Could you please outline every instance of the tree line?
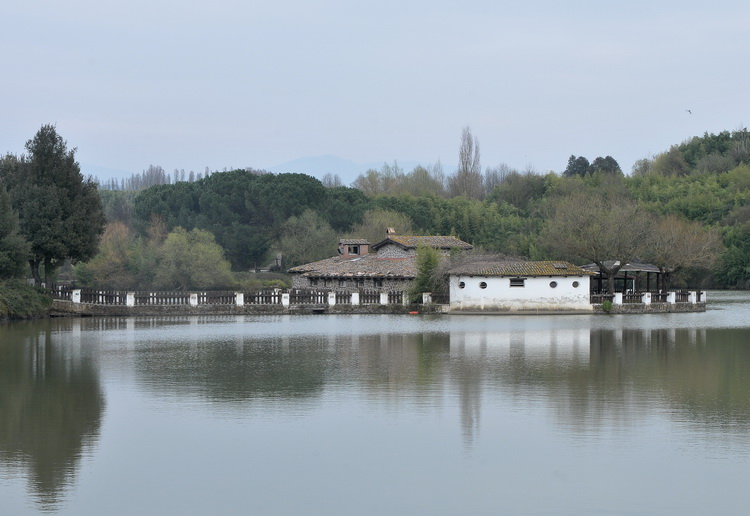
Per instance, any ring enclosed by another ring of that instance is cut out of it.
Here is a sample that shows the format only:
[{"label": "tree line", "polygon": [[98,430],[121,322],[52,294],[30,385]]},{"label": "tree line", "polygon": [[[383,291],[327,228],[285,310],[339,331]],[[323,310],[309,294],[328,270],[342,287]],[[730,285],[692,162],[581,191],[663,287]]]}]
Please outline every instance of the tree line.
[{"label": "tree line", "polygon": [[[564,259],[579,263],[594,262],[616,274],[613,268],[635,259],[652,262],[663,270],[665,278],[702,287],[750,287],[750,173],[747,130],[699,136],[635,164],[632,174],[626,176],[610,155],[593,159],[572,155],[560,173],[513,170],[505,164],[482,171],[478,139],[465,127],[459,146],[459,168],[447,177],[439,164],[403,172],[395,162],[361,175],[349,188],[331,175],[324,182],[303,174],[274,174],[250,168],[208,173],[192,181],[162,182],[143,189],[99,189],[97,197],[108,225],[93,215],[89,246],[60,241],[58,253],[48,255],[51,270],[64,259],[78,262],[79,281],[98,286],[185,288],[213,287],[229,286],[238,273],[271,263],[280,269],[334,255],[339,237],[368,238],[372,243],[384,238],[385,227],[395,227],[399,234],[453,234],[484,252],[531,259]],[[0,238],[33,241],[29,222],[23,222],[34,210],[31,199],[23,197],[18,167],[32,162],[36,146],[27,144],[28,157],[6,156],[1,163],[4,188],[0,190]],[[75,162],[64,147],[59,159]],[[45,254],[36,254],[36,263],[46,262]],[[149,177],[161,178],[157,168]]]}]

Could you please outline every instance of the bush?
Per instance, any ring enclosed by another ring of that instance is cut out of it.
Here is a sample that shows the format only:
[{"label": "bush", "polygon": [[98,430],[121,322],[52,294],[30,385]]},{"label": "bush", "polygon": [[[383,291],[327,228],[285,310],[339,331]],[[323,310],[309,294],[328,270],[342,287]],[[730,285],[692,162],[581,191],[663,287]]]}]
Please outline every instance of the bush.
[{"label": "bush", "polygon": [[16,319],[42,317],[47,315],[52,302],[51,297],[42,290],[27,284],[20,280],[7,280],[0,283],[0,318],[5,319]]}]

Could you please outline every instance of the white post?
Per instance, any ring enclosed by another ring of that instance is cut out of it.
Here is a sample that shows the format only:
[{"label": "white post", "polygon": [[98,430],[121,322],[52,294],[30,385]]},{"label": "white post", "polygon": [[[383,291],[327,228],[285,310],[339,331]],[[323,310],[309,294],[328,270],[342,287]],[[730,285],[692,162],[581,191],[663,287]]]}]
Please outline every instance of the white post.
[{"label": "white post", "polygon": [[352,292],[351,297],[351,304],[354,305],[359,305],[360,303],[360,293],[358,292]]},{"label": "white post", "polygon": [[236,292],[235,295],[235,302],[236,306],[244,306],[244,293],[240,292]]},{"label": "white post", "polygon": [[642,297],[642,303],[646,305],[650,305],[651,303],[651,293],[649,292],[645,292]]},{"label": "white post", "polygon": [[192,306],[198,306],[198,294],[196,293],[190,293],[189,300],[189,305]]},{"label": "white post", "polygon": [[425,304],[431,304],[432,302],[431,292],[423,292],[422,295],[422,303]]},{"label": "white post", "polygon": [[328,293],[328,305],[330,306],[334,306],[336,303],[336,293],[333,291],[332,291]]},{"label": "white post", "polygon": [[282,306],[287,307],[290,305],[290,296],[288,292],[286,292],[281,294],[281,302]]},{"label": "white post", "polygon": [[613,304],[618,305],[622,305],[623,303],[623,294],[620,292],[618,292],[614,294]]},{"label": "white post", "polygon": [[81,303],[81,289],[73,289],[71,295],[71,299],[72,303],[79,304]]},{"label": "white post", "polygon": [[135,292],[127,292],[126,295],[126,306],[132,307],[135,306]]},{"label": "white post", "polygon": [[697,302],[697,295],[695,291],[690,291],[692,292],[689,292],[688,302],[691,304],[696,304]]},{"label": "white post", "polygon": [[386,292],[381,292],[380,295],[380,304],[383,305],[387,305],[388,303],[388,293]]},{"label": "white post", "polygon": [[676,292],[668,292],[667,297],[667,303],[672,304],[676,304]]},{"label": "white post", "polygon": [[404,305],[408,305],[409,303],[409,295],[408,291],[402,291],[402,304]]}]

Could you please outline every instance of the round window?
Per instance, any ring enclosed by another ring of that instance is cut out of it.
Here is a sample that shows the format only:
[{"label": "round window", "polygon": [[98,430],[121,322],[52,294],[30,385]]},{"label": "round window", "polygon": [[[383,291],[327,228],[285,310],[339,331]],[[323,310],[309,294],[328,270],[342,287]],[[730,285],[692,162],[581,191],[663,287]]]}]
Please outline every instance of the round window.
[{"label": "round window", "polygon": [[550,283],[550,287],[552,288],[556,288],[558,284],[557,283],[556,281],[551,281]]},{"label": "round window", "polygon": [[465,288],[465,282],[462,281],[458,283],[458,287],[461,289]]},{"label": "round window", "polygon": [[481,282],[479,285],[481,289],[486,289],[487,287],[487,283],[485,282]]},{"label": "round window", "polygon": [[578,281],[574,281],[572,284],[572,285],[574,288],[578,288],[580,284]]}]

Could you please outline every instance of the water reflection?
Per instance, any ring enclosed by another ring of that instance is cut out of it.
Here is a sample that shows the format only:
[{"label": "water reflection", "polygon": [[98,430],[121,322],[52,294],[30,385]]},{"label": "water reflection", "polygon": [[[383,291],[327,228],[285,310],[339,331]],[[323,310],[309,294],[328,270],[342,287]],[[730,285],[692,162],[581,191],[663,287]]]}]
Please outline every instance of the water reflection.
[{"label": "water reflection", "polygon": [[166,341],[141,342],[135,349],[136,370],[143,384],[152,391],[177,397],[199,397],[218,403],[235,402],[283,405],[305,399],[313,401],[328,392],[349,400],[355,393],[368,403],[387,403],[391,410],[418,409],[443,404],[447,393],[460,409],[460,424],[465,445],[470,445],[480,431],[483,402],[488,396],[506,398],[520,407],[535,404],[547,407],[562,430],[587,436],[636,427],[641,421],[656,414],[706,433],[729,427],[739,432],[750,427],[750,377],[743,372],[750,362],[747,330],[734,328],[702,329],[660,329],[594,328],[582,327],[552,329],[496,331],[405,332],[355,335],[328,334],[257,336],[239,333],[230,338],[206,339],[189,332]]},{"label": "water reflection", "polygon": [[73,481],[82,456],[97,441],[105,404],[96,368],[93,363],[70,346],[56,338],[50,326],[45,325],[40,329],[40,323],[20,323],[0,327],[0,461],[14,469],[25,471],[31,490],[36,496],[39,506],[43,510],[55,510],[62,500],[64,491]]},{"label": "water reflection", "polygon": [[[277,467],[318,470],[320,456],[335,456],[351,428],[369,442],[362,420],[398,425],[396,435],[414,433],[433,440],[423,446],[432,455],[448,456],[453,446],[468,455],[499,456],[498,442],[536,449],[538,435],[552,436],[545,444],[552,450],[557,438],[590,451],[595,443],[640,433],[650,440],[665,431],[681,443],[719,443],[723,455],[741,456],[750,450],[750,345],[750,328],[734,326],[700,327],[697,322],[682,328],[674,317],[653,317],[636,328],[634,318],[518,317],[399,318],[395,317],[297,317],[113,318],[49,321],[0,326],[0,467],[22,471],[42,509],[56,509],[101,432],[107,386],[108,421],[164,431],[153,435],[145,430],[123,445],[129,431],[107,426],[109,448],[96,472],[125,467],[111,458],[119,447],[142,459],[133,461],[136,469],[146,463],[182,482],[181,471],[150,462],[155,449],[169,463],[169,447],[162,451],[164,435],[232,457],[244,448],[210,448],[235,428],[237,442],[256,453],[243,456],[242,472],[250,459],[261,469],[276,467],[281,456],[252,447],[255,442],[279,442],[272,437],[281,432],[290,442],[300,440],[299,428],[320,423],[314,441],[315,455],[307,465],[291,459]],[[358,457],[363,464],[373,464],[373,471],[391,471],[392,463],[377,465],[378,457],[395,444],[391,441]],[[525,433],[527,423],[545,427],[527,442],[513,436],[513,428]],[[140,471],[124,470],[121,478],[138,478]],[[645,457],[650,451],[633,449],[634,456]],[[446,470],[466,465],[446,462]],[[164,412],[176,417],[153,420]],[[178,459],[185,447],[174,446]],[[568,451],[557,449],[559,461]]]}]

